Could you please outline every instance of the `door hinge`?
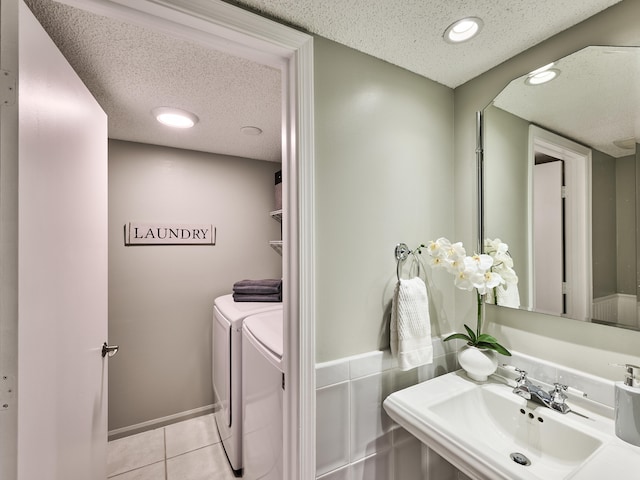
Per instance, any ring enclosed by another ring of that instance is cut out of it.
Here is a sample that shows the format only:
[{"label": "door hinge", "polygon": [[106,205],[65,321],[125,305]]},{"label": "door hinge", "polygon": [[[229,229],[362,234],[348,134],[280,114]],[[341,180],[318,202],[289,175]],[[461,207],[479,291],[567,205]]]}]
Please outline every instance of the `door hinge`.
[{"label": "door hinge", "polygon": [[5,411],[13,407],[13,403],[15,398],[15,382],[13,377],[9,375],[0,375],[0,412]]},{"label": "door hinge", "polygon": [[0,70],[0,106],[7,106],[15,104],[16,98],[16,80],[15,75],[8,71],[4,70]]},{"label": "door hinge", "polygon": [[562,282],[562,294],[565,295],[567,294],[568,287],[566,282]]},{"label": "door hinge", "polygon": [[565,199],[566,197],[567,199],[567,187],[563,185],[562,187],[561,185],[561,198]]},{"label": "door hinge", "polygon": [[282,376],[282,388],[284,391],[285,387],[285,375],[283,371]]}]

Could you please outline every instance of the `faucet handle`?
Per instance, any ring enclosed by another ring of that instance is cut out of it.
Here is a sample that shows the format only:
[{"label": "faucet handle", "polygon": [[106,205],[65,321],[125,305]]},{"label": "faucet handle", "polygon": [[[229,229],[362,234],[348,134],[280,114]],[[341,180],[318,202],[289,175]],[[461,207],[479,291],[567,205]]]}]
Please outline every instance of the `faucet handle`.
[{"label": "faucet handle", "polygon": [[561,404],[568,398],[565,393],[569,386],[562,384],[558,383],[554,383],[554,390],[550,392],[550,394],[554,403]]},{"label": "faucet handle", "polygon": [[531,398],[531,386],[526,376],[527,372],[516,367],[515,370],[519,373],[519,377],[515,380],[516,384],[512,392],[528,400],[532,399]]},{"label": "faucet handle", "polygon": [[554,383],[554,390],[549,392],[551,398],[551,402],[549,407],[560,412],[564,414],[568,413],[572,411],[571,407],[565,403],[567,396],[565,393],[569,386],[558,383]]},{"label": "faucet handle", "polygon": [[515,371],[518,372],[519,376],[516,380],[517,384],[518,383],[525,381],[527,378],[527,372],[523,370],[516,367],[515,366]]}]

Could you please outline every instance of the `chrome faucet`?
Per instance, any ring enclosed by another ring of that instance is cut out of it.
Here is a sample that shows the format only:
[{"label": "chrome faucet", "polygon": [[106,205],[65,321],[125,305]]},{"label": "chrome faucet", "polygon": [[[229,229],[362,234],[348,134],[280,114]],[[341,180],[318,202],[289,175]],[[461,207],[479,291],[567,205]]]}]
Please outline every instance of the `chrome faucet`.
[{"label": "chrome faucet", "polygon": [[513,390],[514,393],[528,400],[531,400],[547,407],[565,414],[572,410],[565,402],[568,396],[564,393],[568,387],[559,383],[554,383],[554,389],[548,392],[543,390],[541,387],[533,384],[528,380],[526,371],[516,368],[519,376],[516,380],[516,385]]}]

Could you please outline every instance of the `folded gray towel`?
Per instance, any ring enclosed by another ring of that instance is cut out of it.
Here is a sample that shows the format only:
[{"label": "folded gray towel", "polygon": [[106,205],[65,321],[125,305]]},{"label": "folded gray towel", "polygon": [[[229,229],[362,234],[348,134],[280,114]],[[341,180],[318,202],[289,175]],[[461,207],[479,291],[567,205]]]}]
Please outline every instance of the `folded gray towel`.
[{"label": "folded gray towel", "polygon": [[281,293],[275,294],[245,294],[233,293],[233,298],[235,302],[282,302],[282,297]]},{"label": "folded gray towel", "polygon": [[261,280],[244,280],[237,282],[233,285],[233,293],[250,294],[281,294],[282,288],[282,279],[263,279]]}]

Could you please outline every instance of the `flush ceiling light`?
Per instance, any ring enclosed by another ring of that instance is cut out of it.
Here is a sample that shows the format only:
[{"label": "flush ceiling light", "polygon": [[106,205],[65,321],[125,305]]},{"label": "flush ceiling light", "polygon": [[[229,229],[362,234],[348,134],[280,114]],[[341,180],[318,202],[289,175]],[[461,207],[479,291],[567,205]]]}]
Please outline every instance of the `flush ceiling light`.
[{"label": "flush ceiling light", "polygon": [[529,73],[525,81],[526,85],[538,85],[549,82],[558,76],[561,71],[553,67],[555,62],[552,62]]},{"label": "flush ceiling light", "polygon": [[197,116],[190,112],[176,108],[170,107],[158,107],[151,110],[158,122],[162,123],[162,124],[176,128],[192,128],[199,120]]},{"label": "flush ceiling light", "polygon": [[480,31],[482,29],[483,23],[481,19],[477,17],[468,17],[457,21],[450,25],[445,31],[443,36],[446,41],[450,43],[460,43],[469,40],[477,35]]},{"label": "flush ceiling light", "polygon": [[248,135],[254,136],[261,135],[264,131],[258,127],[252,126],[244,126],[240,129],[243,134]]},{"label": "flush ceiling light", "polygon": [[613,141],[613,144],[618,147],[624,149],[634,149],[636,144],[636,141],[634,137],[629,138],[617,140]]}]

